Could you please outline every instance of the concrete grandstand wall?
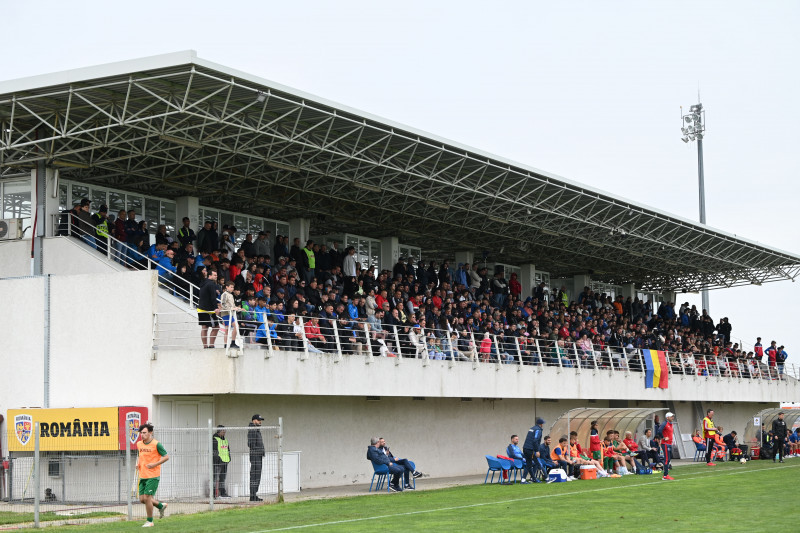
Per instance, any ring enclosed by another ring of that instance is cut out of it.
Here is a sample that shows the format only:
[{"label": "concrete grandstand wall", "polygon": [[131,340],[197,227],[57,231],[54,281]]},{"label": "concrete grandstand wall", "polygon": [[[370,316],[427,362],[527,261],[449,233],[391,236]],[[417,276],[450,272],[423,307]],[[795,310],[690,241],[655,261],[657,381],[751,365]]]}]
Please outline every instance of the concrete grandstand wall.
[{"label": "concrete grandstand wall", "polygon": [[[152,315],[155,310],[156,292],[155,272],[137,272],[50,276],[50,407],[77,407],[131,405],[151,406],[152,396],[150,389],[150,359],[152,340]],[[8,348],[0,351],[0,364],[9,371],[0,393],[0,405],[7,407],[43,407],[45,278],[39,278],[0,279],[0,291],[11,305],[5,330],[9,332],[4,342]]]},{"label": "concrete grandstand wall", "polygon": [[[384,436],[396,457],[407,457],[416,462],[419,470],[435,477],[483,474],[486,470],[485,455],[504,454],[511,434],[519,434],[522,440],[538,415],[546,419],[545,432],[549,431],[554,420],[569,409],[588,406],[585,400],[564,399],[543,402],[535,399],[494,399],[428,398],[421,400],[383,396],[379,401],[369,401],[364,397],[342,397],[263,395],[215,395],[215,424],[236,425],[246,422],[253,413],[260,413],[269,420],[283,416],[286,449],[302,451],[300,462],[302,488],[369,483],[373,469],[365,458],[370,436]],[[739,403],[731,405],[711,403],[717,410],[716,420],[727,429],[736,429],[741,435],[746,420],[763,407],[761,403]],[[687,402],[676,406],[681,432],[688,433],[697,423],[693,403]],[[666,407],[660,402],[629,402],[630,407]],[[590,407],[609,407],[609,401],[598,401]]]},{"label": "concrete grandstand wall", "polygon": [[[297,395],[310,394],[334,396],[371,395],[413,397],[546,398],[608,399],[669,401],[760,401],[777,402],[800,395],[800,383],[793,379],[779,382],[694,376],[671,376],[668,389],[645,389],[643,373],[585,369],[578,373],[573,369],[525,366],[513,364],[473,364],[466,362],[429,361],[418,359],[397,359],[346,355],[340,358],[332,355],[313,354],[307,359],[297,352],[276,351],[270,358],[265,358],[266,350],[248,348],[240,358],[227,358],[222,350],[161,350],[153,364],[153,389],[155,394],[214,394],[232,392],[243,394],[278,394]],[[181,381],[170,378],[183,373]]]}]

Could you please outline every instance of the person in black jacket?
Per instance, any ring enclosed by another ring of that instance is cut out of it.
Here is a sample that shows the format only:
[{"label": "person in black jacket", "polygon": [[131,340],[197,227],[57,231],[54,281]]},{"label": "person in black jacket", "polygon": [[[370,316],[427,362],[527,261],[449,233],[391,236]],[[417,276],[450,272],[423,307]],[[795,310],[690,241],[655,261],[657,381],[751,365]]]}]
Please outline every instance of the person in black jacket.
[{"label": "person in black jacket", "polygon": [[780,454],[780,462],[784,463],[785,445],[785,441],[787,434],[787,426],[784,420],[784,413],[780,412],[775,420],[773,420],[772,427],[772,432],[774,436],[773,445],[773,463],[776,459]]},{"label": "person in black jacket", "polygon": [[371,461],[374,465],[387,465],[389,472],[392,476],[389,490],[393,492],[400,492],[404,489],[399,485],[401,474],[404,478],[405,485],[409,485],[409,474],[408,470],[392,461],[389,456],[380,451],[376,446],[380,439],[376,437],[372,437],[367,452],[367,459]]},{"label": "person in black jacket", "polygon": [[261,433],[258,429],[264,419],[258,414],[254,414],[249,425],[251,428],[248,432],[248,445],[250,456],[250,501],[264,501],[256,495],[260,484],[263,463],[263,459],[265,455],[265,450]]},{"label": "person in black jacket", "polygon": [[219,320],[216,313],[218,307],[217,294],[217,273],[216,269],[209,269],[207,273],[207,277],[200,287],[198,303],[198,320],[201,327],[201,339],[205,348],[213,348],[215,343],[219,325]]},{"label": "person in black jacket", "polygon": [[543,433],[543,426],[545,422],[541,417],[536,419],[536,424],[529,429],[523,445],[523,454],[530,479],[534,482],[540,482],[536,476],[536,472],[539,468],[539,461],[536,459],[540,457],[539,450]]}]

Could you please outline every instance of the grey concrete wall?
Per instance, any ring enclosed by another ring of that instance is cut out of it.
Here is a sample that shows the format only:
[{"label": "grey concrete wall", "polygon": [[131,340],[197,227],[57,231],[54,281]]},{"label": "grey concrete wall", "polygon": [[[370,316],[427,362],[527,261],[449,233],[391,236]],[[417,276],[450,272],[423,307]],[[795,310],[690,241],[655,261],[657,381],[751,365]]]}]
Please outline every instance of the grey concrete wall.
[{"label": "grey concrete wall", "polygon": [[[267,351],[249,347],[239,359],[226,357],[223,350],[160,350],[152,368],[154,394],[212,394],[219,393],[351,396],[372,395],[407,397],[418,396],[430,397],[537,398],[616,399],[663,401],[761,401],[778,402],[800,397],[800,382],[795,380],[769,381],[692,376],[672,376],[668,389],[645,389],[643,373],[602,370],[598,371],[547,367],[456,362],[367,357],[351,355],[340,357],[313,353],[306,359],[299,353],[278,351],[266,358]],[[194,369],[180,380],[170,378],[187,368]]]}]

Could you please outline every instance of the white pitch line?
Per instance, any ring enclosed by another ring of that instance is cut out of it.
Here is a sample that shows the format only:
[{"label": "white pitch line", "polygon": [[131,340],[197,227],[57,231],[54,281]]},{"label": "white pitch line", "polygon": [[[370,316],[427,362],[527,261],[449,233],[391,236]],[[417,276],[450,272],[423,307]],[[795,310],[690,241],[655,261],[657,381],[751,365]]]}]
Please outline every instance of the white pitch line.
[{"label": "white pitch line", "polygon": [[[548,498],[614,490],[632,488],[656,484],[661,484],[656,480],[643,483],[601,488],[553,494],[548,494],[490,502],[477,503],[473,504],[399,513],[317,523],[291,526],[270,529],[256,530],[249,533],[266,533],[336,525],[374,520],[378,520],[446,511],[458,510],[485,506],[498,505]],[[800,465],[789,465],[785,466],[761,468],[754,470],[742,470],[717,474],[713,472],[699,472],[687,475],[682,478],[669,483],[670,484],[683,481],[693,481],[684,479],[685,477],[712,474],[712,477],[718,477],[758,472],[775,469],[795,468]],[[664,482],[663,486],[668,485]]]}]

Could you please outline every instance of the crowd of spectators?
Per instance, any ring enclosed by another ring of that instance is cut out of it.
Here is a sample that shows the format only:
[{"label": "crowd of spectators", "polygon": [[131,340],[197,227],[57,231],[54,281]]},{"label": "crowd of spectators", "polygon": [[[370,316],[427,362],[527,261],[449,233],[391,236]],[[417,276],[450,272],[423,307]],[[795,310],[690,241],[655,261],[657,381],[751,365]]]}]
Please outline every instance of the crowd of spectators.
[{"label": "crowd of spectators", "polygon": [[85,199],[70,212],[78,235],[97,247],[105,246],[102,233],[114,235],[116,259],[132,268],[147,268],[145,257],[155,262],[160,275],[170,280],[178,293],[187,298],[194,296],[191,287],[206,284],[210,270],[216,271],[217,296],[222,295],[227,281],[235,283],[232,294],[243,336],[279,349],[302,348],[304,335],[308,338],[310,351],[337,352],[334,323],[343,353],[364,353],[369,349],[376,355],[599,368],[642,370],[638,349],[666,350],[671,373],[737,377],[782,378],[786,351],[774,341],[765,349],[759,339],[752,350],[745,350],[731,339],[732,326],[726,316],[717,323],[707,312],[687,303],[662,302],[656,307],[650,300],[597,293],[586,287],[571,300],[564,287],[552,291],[542,283],[526,296],[515,273],[506,280],[504,271],[492,272],[479,262],[453,265],[448,261],[412,262],[401,256],[392,270],[378,270],[375,265],[360,265],[352,247],[342,250],[333,246],[276,235],[274,240],[269,231],[246,235],[237,247],[237,229],[207,221],[196,233],[186,217],[173,238],[162,224],[152,237],[145,221],[137,221],[135,211],[120,211],[116,219],[106,217],[106,206],[89,216],[89,199]]}]

